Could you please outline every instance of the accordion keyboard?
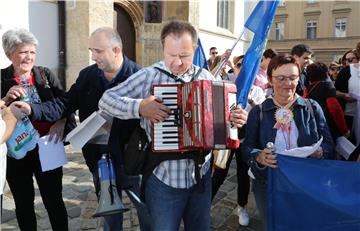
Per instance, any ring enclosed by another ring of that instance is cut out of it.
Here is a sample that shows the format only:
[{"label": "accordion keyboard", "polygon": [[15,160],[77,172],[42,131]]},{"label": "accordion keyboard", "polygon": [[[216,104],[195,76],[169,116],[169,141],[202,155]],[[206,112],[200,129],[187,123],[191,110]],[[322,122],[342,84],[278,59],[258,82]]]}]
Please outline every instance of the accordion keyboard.
[{"label": "accordion keyboard", "polygon": [[170,86],[166,87],[154,87],[154,96],[155,96],[163,100],[163,104],[167,106],[171,111],[171,112],[168,118],[162,122],[156,123],[154,125],[154,133],[153,140],[154,150],[175,150],[179,149],[179,138],[177,116],[178,107],[177,104],[178,97],[177,93],[178,87],[176,86]]}]

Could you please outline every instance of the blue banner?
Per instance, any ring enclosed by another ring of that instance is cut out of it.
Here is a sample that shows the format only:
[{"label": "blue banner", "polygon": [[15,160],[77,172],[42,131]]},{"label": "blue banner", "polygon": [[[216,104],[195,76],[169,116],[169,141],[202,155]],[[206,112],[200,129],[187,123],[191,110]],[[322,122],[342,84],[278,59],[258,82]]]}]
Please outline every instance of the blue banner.
[{"label": "blue banner", "polygon": [[267,39],[268,34],[272,24],[274,18],[278,3],[278,1],[259,1],[255,8],[245,23],[245,27],[253,32],[254,36],[251,44],[247,51],[243,60],[242,67],[238,76],[236,80],[237,92],[237,101],[244,109],[246,106],[249,92],[256,76],[262,56],[263,52]]},{"label": "blue banner", "polygon": [[268,231],[346,231],[360,231],[360,163],[348,161],[320,160],[297,158],[277,155],[278,169],[269,169],[268,176]]},{"label": "blue banner", "polygon": [[205,69],[209,70],[206,57],[201,43],[200,38],[198,38],[198,45],[196,50],[195,51],[193,60],[193,64]]}]

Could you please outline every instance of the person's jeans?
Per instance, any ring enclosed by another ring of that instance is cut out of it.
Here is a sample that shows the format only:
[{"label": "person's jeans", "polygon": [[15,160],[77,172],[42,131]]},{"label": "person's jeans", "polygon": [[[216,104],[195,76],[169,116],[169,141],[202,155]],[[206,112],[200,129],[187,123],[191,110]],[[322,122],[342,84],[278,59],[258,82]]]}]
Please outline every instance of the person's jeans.
[{"label": "person's jeans", "polygon": [[259,212],[260,219],[262,220],[264,229],[265,231],[267,228],[267,220],[268,216],[267,203],[267,185],[260,182],[256,180],[252,180],[252,187],[255,197],[256,204]]},{"label": "person's jeans", "polygon": [[155,231],[161,230],[162,231],[175,231],[179,230],[181,219],[183,219],[185,230],[204,231],[210,230],[210,224],[211,220],[210,216],[211,202],[211,176],[210,178],[211,171],[210,170],[203,176],[204,191],[198,190],[201,188],[196,185],[188,189],[180,189],[171,187],[163,183],[153,174],[147,179],[145,190],[145,198],[151,217],[151,229]]}]

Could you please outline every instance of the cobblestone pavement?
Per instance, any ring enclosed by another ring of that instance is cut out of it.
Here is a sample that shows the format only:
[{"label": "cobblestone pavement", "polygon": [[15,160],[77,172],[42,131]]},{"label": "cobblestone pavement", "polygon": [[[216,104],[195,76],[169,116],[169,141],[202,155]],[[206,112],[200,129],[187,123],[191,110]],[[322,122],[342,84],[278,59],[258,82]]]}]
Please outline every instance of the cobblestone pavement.
[{"label": "cobblestone pavement", "polygon": [[[66,152],[68,153],[69,163],[64,166],[63,189],[63,196],[68,211],[69,227],[72,231],[83,230],[102,230],[103,222],[101,218],[91,218],[97,206],[96,197],[94,191],[91,175],[80,152],[74,151],[67,147]],[[236,162],[233,160],[227,179],[218,192],[214,200],[212,210],[212,229],[216,231],[238,230],[239,231],[259,231],[263,229],[256,210],[253,194],[250,194],[248,209],[251,221],[249,227],[241,227],[238,223],[238,217],[236,214],[237,206],[236,201]],[[6,231],[15,230],[19,230],[14,212],[15,208],[11,193],[9,191],[4,195],[3,204],[2,222],[0,230]],[[38,231],[50,231],[51,228],[46,211],[42,203],[36,183],[35,184],[36,192],[35,203],[35,207],[38,223]],[[131,204],[125,193],[123,193],[124,203],[126,207],[131,209],[124,213],[124,222],[123,226],[125,231],[134,231],[139,230],[139,227],[135,209]]]}]

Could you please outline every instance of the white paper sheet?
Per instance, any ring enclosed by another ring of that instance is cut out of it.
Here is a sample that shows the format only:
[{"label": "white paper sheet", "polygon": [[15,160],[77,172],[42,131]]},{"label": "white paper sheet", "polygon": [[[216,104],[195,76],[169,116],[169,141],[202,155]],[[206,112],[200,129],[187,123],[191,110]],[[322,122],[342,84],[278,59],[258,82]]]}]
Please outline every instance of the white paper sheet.
[{"label": "white paper sheet", "polygon": [[294,149],[286,150],[282,153],[279,154],[295,157],[298,157],[305,158],[309,156],[315,152],[320,146],[323,140],[323,137],[321,137],[321,139],[315,144],[311,146],[307,146],[295,148]]},{"label": "white paper sheet", "polygon": [[347,160],[352,152],[354,151],[356,147],[346,138],[343,136],[341,136],[336,139],[336,145],[335,150]]},{"label": "white paper sheet", "polygon": [[55,169],[64,165],[68,162],[63,143],[59,141],[56,145],[54,142],[49,142],[48,139],[49,136],[44,136],[39,139],[38,143],[39,149],[39,157],[41,165],[42,170],[43,172]]},{"label": "white paper sheet", "polygon": [[98,112],[94,112],[86,119],[82,122],[74,129],[67,135],[65,140],[70,142],[72,146],[76,149],[81,149],[90,139],[99,135],[97,133],[102,126],[106,123],[106,121]]}]

